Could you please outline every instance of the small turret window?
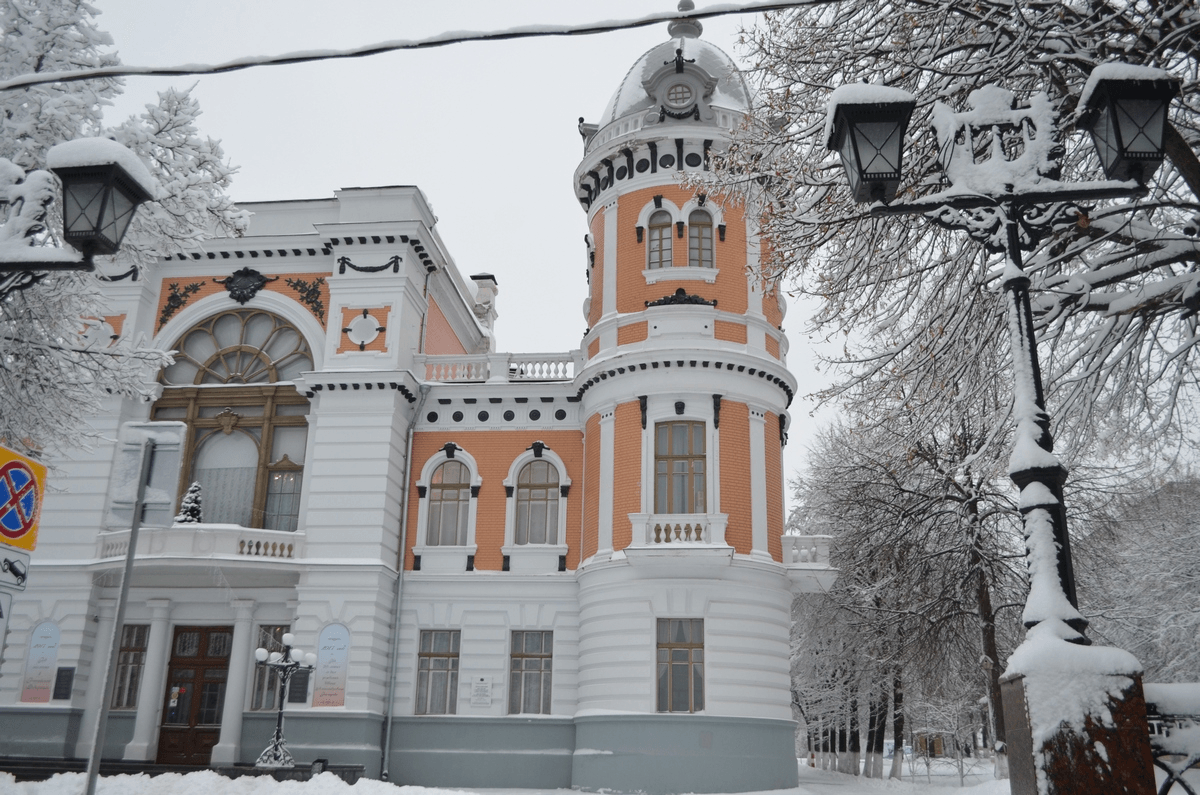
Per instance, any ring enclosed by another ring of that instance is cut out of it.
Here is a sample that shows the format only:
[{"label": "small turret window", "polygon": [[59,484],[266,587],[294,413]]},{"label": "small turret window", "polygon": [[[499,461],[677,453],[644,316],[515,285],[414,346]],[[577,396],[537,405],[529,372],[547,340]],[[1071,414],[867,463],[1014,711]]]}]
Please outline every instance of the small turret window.
[{"label": "small turret window", "polygon": [[673,85],[668,89],[667,96],[667,103],[675,107],[682,107],[690,103],[693,97],[693,90],[687,85],[682,83]]},{"label": "small turret window", "polygon": [[688,244],[689,266],[710,268],[714,267],[713,231],[712,216],[705,210],[695,210],[689,216],[689,240]]},{"label": "small turret window", "polygon": [[672,226],[670,214],[664,210],[658,210],[650,216],[649,223],[648,269],[666,268],[672,266]]}]

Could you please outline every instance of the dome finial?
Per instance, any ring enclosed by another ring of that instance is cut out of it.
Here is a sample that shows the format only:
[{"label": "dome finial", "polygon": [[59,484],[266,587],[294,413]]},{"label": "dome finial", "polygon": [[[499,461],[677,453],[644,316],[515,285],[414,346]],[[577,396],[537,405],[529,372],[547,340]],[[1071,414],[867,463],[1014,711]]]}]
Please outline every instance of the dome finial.
[{"label": "dome finial", "polygon": [[[694,19],[680,19],[671,21],[668,25],[669,35],[673,38],[697,38],[701,35],[703,28],[700,22]],[[691,0],[679,0],[677,7],[678,12],[688,12],[695,10],[695,3]]]}]

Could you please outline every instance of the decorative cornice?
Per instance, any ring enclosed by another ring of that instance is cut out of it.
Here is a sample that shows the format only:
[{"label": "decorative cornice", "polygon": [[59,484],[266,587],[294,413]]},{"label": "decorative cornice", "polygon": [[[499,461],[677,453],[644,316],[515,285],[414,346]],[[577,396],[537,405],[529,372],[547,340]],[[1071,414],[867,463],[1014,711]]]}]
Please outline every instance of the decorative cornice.
[{"label": "decorative cornice", "polygon": [[[416,395],[404,385],[394,382],[328,382],[311,384],[311,390],[305,393],[307,397],[313,397],[316,392],[323,391],[334,392],[338,391],[361,390],[371,391],[375,389],[380,390],[393,389],[399,391],[410,404],[416,402]],[[322,375],[316,372],[313,377],[319,377]]]},{"label": "decorative cornice", "polygon": [[390,267],[393,273],[398,273],[402,259],[399,255],[395,255],[382,265],[376,266],[358,266],[353,263],[349,256],[342,256],[337,259],[339,274],[345,274],[347,266],[354,271],[362,273],[376,273],[381,272]]},{"label": "decorative cornice", "polygon": [[706,305],[716,308],[718,303],[717,299],[707,300],[700,296],[686,293],[685,289],[681,287],[676,290],[675,293],[653,301],[645,301],[644,303],[647,308],[660,306],[679,305]]},{"label": "decorative cornice", "polygon": [[[622,366],[599,372],[583,383],[573,399],[578,402],[586,391],[603,381],[620,376],[650,369],[667,369],[672,367],[707,368],[718,370],[734,371],[766,380],[780,388],[787,397],[787,407],[794,400],[794,393],[787,381],[760,368],[718,361],[692,359],[688,360],[676,359],[635,363],[627,366]],[[644,399],[639,396],[639,404]]]}]

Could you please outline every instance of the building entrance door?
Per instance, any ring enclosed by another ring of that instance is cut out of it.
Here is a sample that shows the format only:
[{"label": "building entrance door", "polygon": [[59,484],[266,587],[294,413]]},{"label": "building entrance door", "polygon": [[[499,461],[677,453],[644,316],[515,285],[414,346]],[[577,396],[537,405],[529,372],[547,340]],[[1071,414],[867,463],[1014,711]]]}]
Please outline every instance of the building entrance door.
[{"label": "building entrance door", "polygon": [[217,627],[176,627],[164,698],[163,717],[159,738],[157,763],[166,764],[205,766],[210,763],[212,747],[218,743],[233,632],[232,626]]}]

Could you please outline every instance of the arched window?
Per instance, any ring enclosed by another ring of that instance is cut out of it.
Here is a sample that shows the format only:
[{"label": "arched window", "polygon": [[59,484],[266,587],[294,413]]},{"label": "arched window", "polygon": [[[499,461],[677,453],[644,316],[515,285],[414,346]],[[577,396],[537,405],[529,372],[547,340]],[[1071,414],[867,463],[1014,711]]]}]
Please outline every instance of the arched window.
[{"label": "arched window", "polygon": [[202,485],[202,521],[290,531],[297,530],[307,435],[308,400],[291,386],[291,379],[314,366],[310,348],[300,332],[283,318],[261,310],[239,308],[210,317],[184,333],[176,343],[175,363],[162,372],[163,393],[152,409],[152,420],[179,420],[188,424],[188,439],[181,474],[181,493],[194,481]]},{"label": "arched window", "polygon": [[558,544],[558,515],[560,495],[559,474],[557,468],[547,460],[533,460],[523,466],[518,476],[516,488],[516,512],[514,532],[514,541],[516,545],[533,544]]},{"label": "arched window", "polygon": [[471,493],[471,477],[469,469],[461,463],[451,460],[439,465],[430,479],[429,490],[428,523],[426,542],[427,546],[464,546],[467,542],[467,532]]},{"label": "arched window", "polygon": [[688,244],[689,262],[689,267],[703,267],[710,268],[714,267],[713,230],[712,216],[705,210],[693,210],[689,216],[689,240]]},{"label": "arched window", "polygon": [[658,210],[651,215],[648,222],[649,243],[648,248],[648,269],[668,268],[672,266],[672,226],[671,215],[664,210]]}]

